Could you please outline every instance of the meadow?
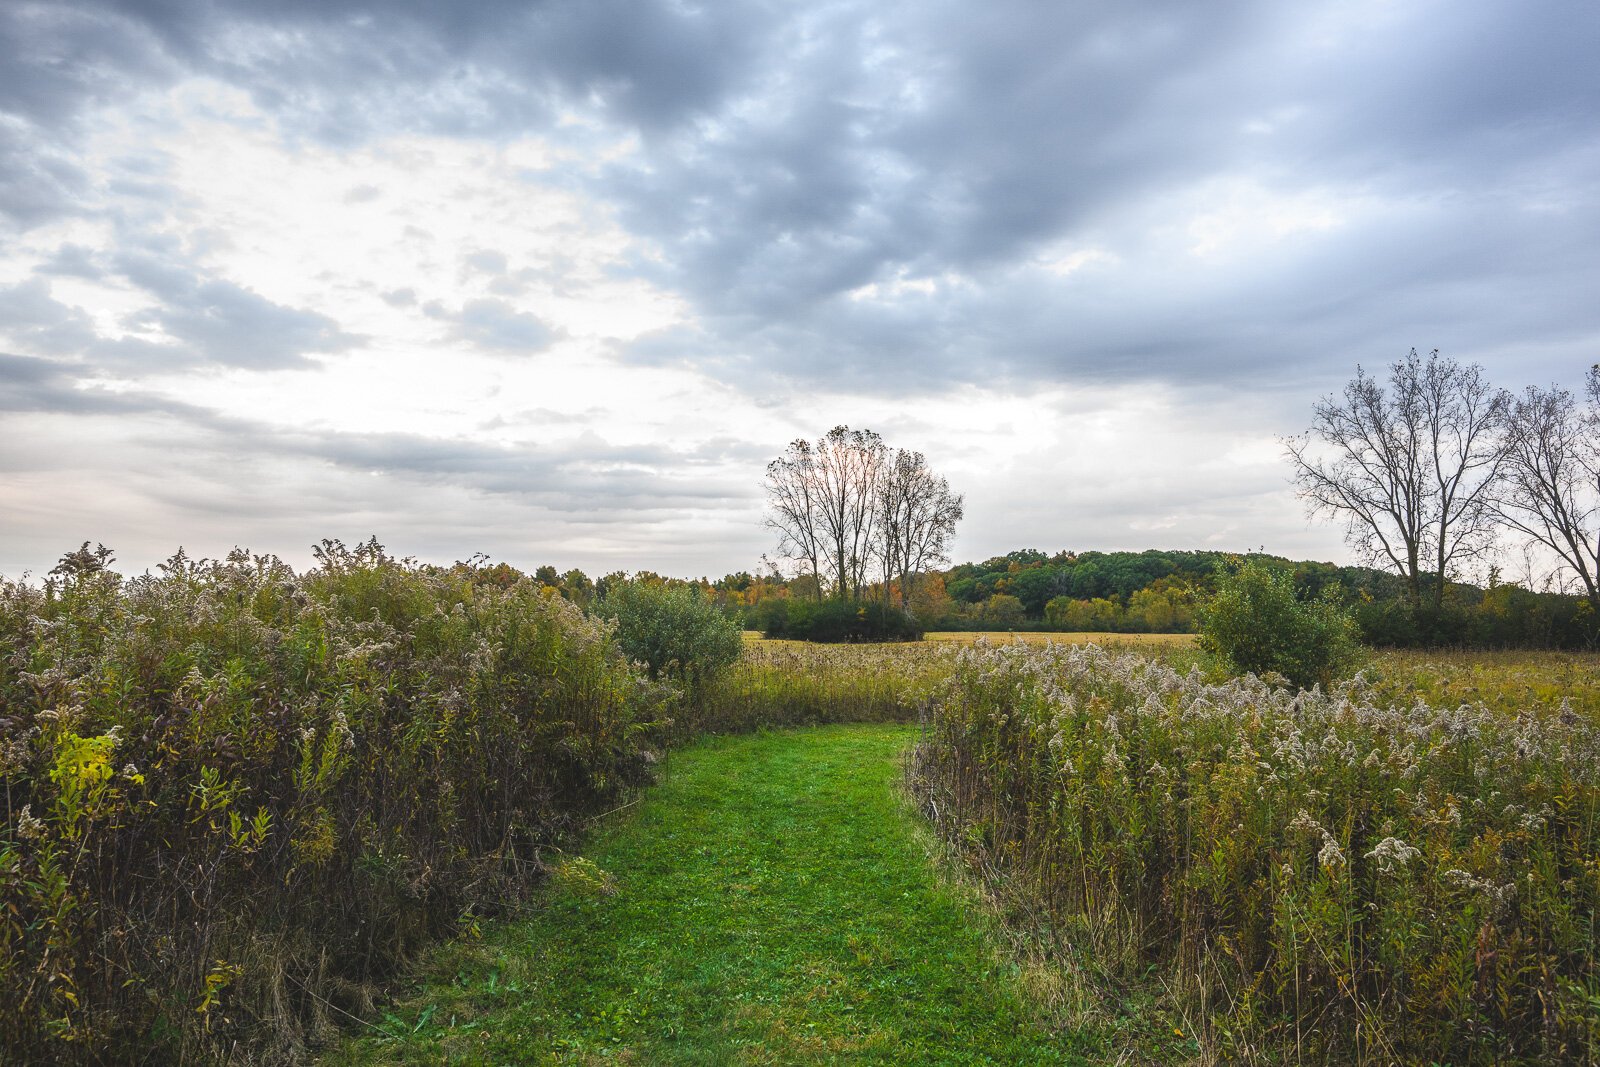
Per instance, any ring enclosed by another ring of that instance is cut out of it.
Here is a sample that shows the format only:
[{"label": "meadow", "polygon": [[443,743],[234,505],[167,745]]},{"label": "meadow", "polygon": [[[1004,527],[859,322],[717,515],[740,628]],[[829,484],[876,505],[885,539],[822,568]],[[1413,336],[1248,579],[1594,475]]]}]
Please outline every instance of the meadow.
[{"label": "meadow", "polygon": [[673,755],[670,773],[622,818],[606,824],[579,856],[560,862],[540,908],[432,954],[403,995],[325,1060],[325,1067],[458,1063],[818,1064],[1060,1065],[1100,1062],[1093,1045],[1065,1038],[1035,1007],[1011,966],[995,952],[996,929],[967,888],[932,875],[928,829],[897,789],[902,753],[915,736],[907,724],[862,723],[706,737]]},{"label": "meadow", "polygon": [[[914,644],[819,646],[747,637],[742,663],[706,694],[694,730],[745,731],[775,724],[917,722],[904,788],[943,842],[945,860],[924,877],[982,890],[973,920],[994,928],[1031,1011],[1057,1033],[1061,1058],[1108,1062],[1591,1063],[1600,1045],[1600,986],[1594,937],[1600,875],[1594,657],[1570,654],[1378,653],[1360,680],[1334,693],[1298,694],[1211,671],[1187,638],[1109,649],[1080,634],[1010,641],[976,633]],[[720,1029],[700,1017],[694,1042],[656,1047],[650,1027],[597,1014],[573,1031],[546,998],[534,1015],[461,997],[509,959],[500,941],[489,949],[449,950],[425,968],[384,1035],[363,1041],[360,1062],[423,1062],[458,1039],[442,1012],[478,1033],[513,1027],[556,1048],[594,1048],[620,1024],[617,1047],[687,1061],[734,1041],[740,1062],[807,1062],[788,1029],[754,1035],[737,1020]],[[805,1022],[828,1050],[896,1063],[877,1035],[868,1042],[824,1013]],[[655,811],[650,826],[697,856],[719,852],[717,826],[688,829]],[[651,847],[634,830],[600,843],[595,860],[628,883],[631,850]],[[567,982],[542,947],[517,972],[544,999]],[[525,946],[567,937],[542,917],[497,936]],[[581,906],[617,918],[662,902],[588,903]],[[930,946],[878,946],[890,958],[932,954]],[[899,1062],[968,1062],[922,1050]],[[843,874],[827,877],[836,907],[849,889]],[[677,1004],[673,989],[654,987],[652,1004]],[[556,886],[551,906],[562,911],[572,891]],[[756,982],[735,967],[718,982]],[[628,951],[625,935],[619,943],[588,958]],[[773,793],[758,808],[794,804]],[[745,790],[735,774],[721,788]]]},{"label": "meadow", "polygon": [[1170,633],[1077,632],[1021,631],[1013,634],[982,631],[933,631],[926,634],[925,640],[932,642],[951,642],[964,645],[973,645],[981,638],[988,643],[1023,643],[1031,645],[1064,644],[1095,644],[1101,647],[1133,647],[1146,649],[1165,648],[1177,649],[1193,647],[1196,639],[1192,634]]},{"label": "meadow", "polygon": [[[1075,1051],[1154,1062],[1593,1062],[1600,1047],[1600,739],[1600,658],[1536,653],[1380,653],[1344,688],[1300,694],[1218,672],[1186,636],[944,634],[917,644],[820,646],[747,637],[736,664],[689,687],[652,681],[620,652],[613,629],[534,582],[489,582],[470,567],[429,568],[330,542],[317,569],[298,576],[269,556],[171,562],[157,575],[128,582],[90,572],[43,589],[0,586],[0,717],[6,812],[0,847],[0,1038],[10,1062],[302,1062],[341,1028],[385,1018],[384,998],[431,945],[520,944],[498,918],[531,915],[557,938],[577,853],[597,816],[630,821],[647,786],[704,737],[841,723],[880,733],[769,735],[872,747],[909,740],[906,794],[967,873],[927,865],[916,878],[978,882],[1006,920],[991,931],[1033,993],[1005,986]],[[794,882],[808,891],[872,897],[870,862],[847,888],[816,867]],[[902,1018],[868,1041],[882,1056],[917,1025]],[[940,948],[910,945],[878,954],[889,968]],[[727,801],[755,812],[801,800]],[[911,832],[892,819],[861,842]],[[759,1061],[760,1036],[740,1030],[740,1047]],[[724,827],[700,819],[707,850]]]}]

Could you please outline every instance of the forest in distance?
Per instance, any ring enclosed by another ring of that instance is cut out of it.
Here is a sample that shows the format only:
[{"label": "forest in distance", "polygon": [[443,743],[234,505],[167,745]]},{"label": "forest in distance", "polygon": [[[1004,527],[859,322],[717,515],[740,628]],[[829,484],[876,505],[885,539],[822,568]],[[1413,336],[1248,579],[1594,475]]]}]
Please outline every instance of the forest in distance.
[{"label": "forest in distance", "polygon": [[[1376,375],[1359,366],[1341,391],[1318,400],[1308,430],[1279,440],[1307,516],[1340,521],[1356,567],[1260,556],[1261,562],[1291,571],[1298,596],[1336,603],[1351,614],[1365,643],[1384,646],[1594,647],[1600,598],[1600,364],[1589,368],[1581,396],[1558,385],[1513,392],[1492,383],[1481,366],[1414,349]],[[1235,565],[1237,557],[1206,551],[1082,553],[1023,550],[942,571],[964,502],[919,452],[890,448],[876,433],[837,426],[815,442],[799,439],[767,467],[768,521],[792,579],[775,563],[762,583],[736,575],[760,629],[784,635],[790,611],[764,587],[779,586],[793,598],[882,604],[911,616],[902,629],[1040,629],[1075,631],[1186,632],[1196,625],[1196,607],[1214,591],[1214,576]],[[1507,582],[1500,563],[1522,554],[1524,581]]]}]

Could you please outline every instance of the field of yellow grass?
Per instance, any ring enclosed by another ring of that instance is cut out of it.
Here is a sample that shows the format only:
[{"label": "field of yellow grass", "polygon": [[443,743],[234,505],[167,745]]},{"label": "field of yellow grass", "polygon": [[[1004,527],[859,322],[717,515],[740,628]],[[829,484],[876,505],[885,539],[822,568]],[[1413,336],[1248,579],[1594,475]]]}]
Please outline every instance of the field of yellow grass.
[{"label": "field of yellow grass", "polygon": [[[1195,641],[1195,634],[1154,634],[1099,632],[1019,632],[942,631],[927,633],[924,641],[945,644],[971,645],[981,638],[987,639],[990,644],[1022,642],[1032,645],[1057,644],[1094,644],[1104,647],[1120,646],[1191,647]],[[803,645],[807,643],[776,639],[769,641],[758,631],[749,630],[744,632],[745,641],[776,645],[787,644]]]},{"label": "field of yellow grass", "polygon": [[1091,632],[1009,632],[949,631],[928,633],[925,640],[971,644],[980,638],[987,638],[990,643],[1008,643],[1020,641],[1033,645],[1053,644],[1094,644],[1102,647],[1127,646],[1188,647],[1195,643],[1195,634]]},{"label": "field of yellow grass", "polygon": [[[1600,653],[1526,651],[1374,650],[1364,667],[1365,677],[1376,686],[1380,702],[1393,706],[1409,706],[1419,699],[1437,708],[1482,703],[1504,712],[1558,713],[1563,707],[1600,721]],[[990,646],[1022,642],[1031,646],[1096,644],[1102,647],[1144,651],[1164,658],[1175,654],[1186,668],[1197,654],[1195,635],[1064,632],[987,633],[970,631],[929,633],[922,643],[822,646],[800,641],[764,639],[758,631],[745,631],[747,667],[758,664],[777,669],[780,675],[827,673],[836,683],[858,671],[876,674],[944,675],[951,668],[944,655],[985,638]],[[772,657],[787,654],[781,666]]]}]

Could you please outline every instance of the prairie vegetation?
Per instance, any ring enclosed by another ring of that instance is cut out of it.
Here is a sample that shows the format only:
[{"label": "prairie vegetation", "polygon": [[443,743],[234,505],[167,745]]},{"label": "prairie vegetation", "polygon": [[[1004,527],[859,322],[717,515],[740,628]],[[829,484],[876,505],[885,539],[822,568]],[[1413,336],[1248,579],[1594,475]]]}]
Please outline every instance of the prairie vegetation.
[{"label": "prairie vegetation", "polygon": [[[1043,917],[1063,966],[1108,997],[1155,974],[1169,991],[1173,1012],[1192,1021],[1209,1056],[1232,1060],[1493,1063],[1590,1062],[1600,1049],[1600,973],[1595,924],[1600,907],[1600,725],[1563,702],[1535,710],[1511,700],[1431,706],[1403,690],[1426,667],[1390,659],[1383,694],[1360,680],[1330,691],[1293,692],[1248,677],[1219,680],[1147,657],[1095,648],[1011,645],[966,649],[931,706],[916,759],[918,795],[943,833],[1005,879]],[[1460,692],[1459,670],[1435,691]]]},{"label": "prairie vegetation", "polygon": [[1421,701],[1438,708],[1480,703],[1508,715],[1527,713],[1546,719],[1564,708],[1591,722],[1600,722],[1600,655],[1551,652],[1434,650],[1390,650],[1375,655],[1365,672],[1385,703],[1397,706]]},{"label": "prairie vegetation", "polygon": [[667,750],[704,735],[813,724],[922,723],[914,789],[940,833],[1028,915],[1019,937],[1048,951],[1066,1022],[1095,1047],[1166,1059],[1587,1062],[1600,1050],[1600,978],[1595,923],[1600,900],[1600,660],[1573,654],[1378,653],[1355,683],[1301,694],[1228,674],[1186,635],[1116,635],[1123,651],[1078,644],[1086,635],[1040,635],[1001,644],[971,633],[908,644],[832,645],[731,637],[711,602],[690,590],[604,579],[585,612],[544,583],[502,567],[426,567],[329,542],[308,574],[244,552],[207,564],[176,556],[156,574],[124,583],[85,549],[46,586],[0,585],[0,708],[7,809],[0,835],[0,1010],[7,1058],[20,1062],[151,1060],[298,1062],[347,1015],[373,1018],[373,997],[426,942],[479,931],[485,917],[518,912],[555,869],[557,897],[576,887],[608,900],[607,870],[560,858],[594,816],[624,806]]},{"label": "prairie vegetation", "polygon": [[645,779],[671,693],[632,669],[607,626],[531,583],[482,583],[472,568],[424,568],[387,557],[374,542],[352,550],[324,542],[318,568],[299,577],[276,559],[239,554],[201,565],[178,555],[155,574],[126,583],[87,556],[46,587],[0,584],[0,715],[6,820],[0,831],[0,1027],[8,1062],[227,1059],[294,1061],[344,1013],[366,1009],[371,987],[424,941],[464,928],[521,897],[541,874],[543,849],[569,840],[585,818]]},{"label": "prairie vegetation", "polygon": [[986,631],[937,631],[925,635],[929,642],[951,642],[970,645],[982,640],[988,644],[1000,640],[1036,645],[1055,644],[1095,644],[1102,647],[1163,648],[1178,649],[1190,647],[1195,643],[1194,635],[1182,633],[1129,633],[1102,631],[1021,631],[1001,637]]},{"label": "prairie vegetation", "polygon": [[708,687],[683,712],[683,732],[736,732],[760,727],[911,720],[937,687],[949,677],[958,649],[952,644],[929,642],[886,645],[818,645],[797,641],[755,638],[747,639],[741,661]]}]

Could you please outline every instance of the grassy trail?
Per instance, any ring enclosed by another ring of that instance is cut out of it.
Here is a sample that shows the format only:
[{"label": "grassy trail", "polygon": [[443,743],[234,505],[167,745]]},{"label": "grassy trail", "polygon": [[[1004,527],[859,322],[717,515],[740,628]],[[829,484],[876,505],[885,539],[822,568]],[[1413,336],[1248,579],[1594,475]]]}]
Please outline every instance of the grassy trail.
[{"label": "grassy trail", "polygon": [[821,728],[716,738],[675,755],[667,779],[606,833],[556,881],[549,904],[532,917],[449,947],[435,957],[420,987],[388,1015],[384,1028],[403,1037],[368,1036],[335,1052],[329,1063],[938,1064],[1053,1064],[1082,1062],[1070,1037],[1050,1033],[1025,1006],[1012,972],[993,955],[980,912],[940,880],[927,857],[920,826],[896,793],[900,754],[913,736],[907,727],[875,725]]}]

